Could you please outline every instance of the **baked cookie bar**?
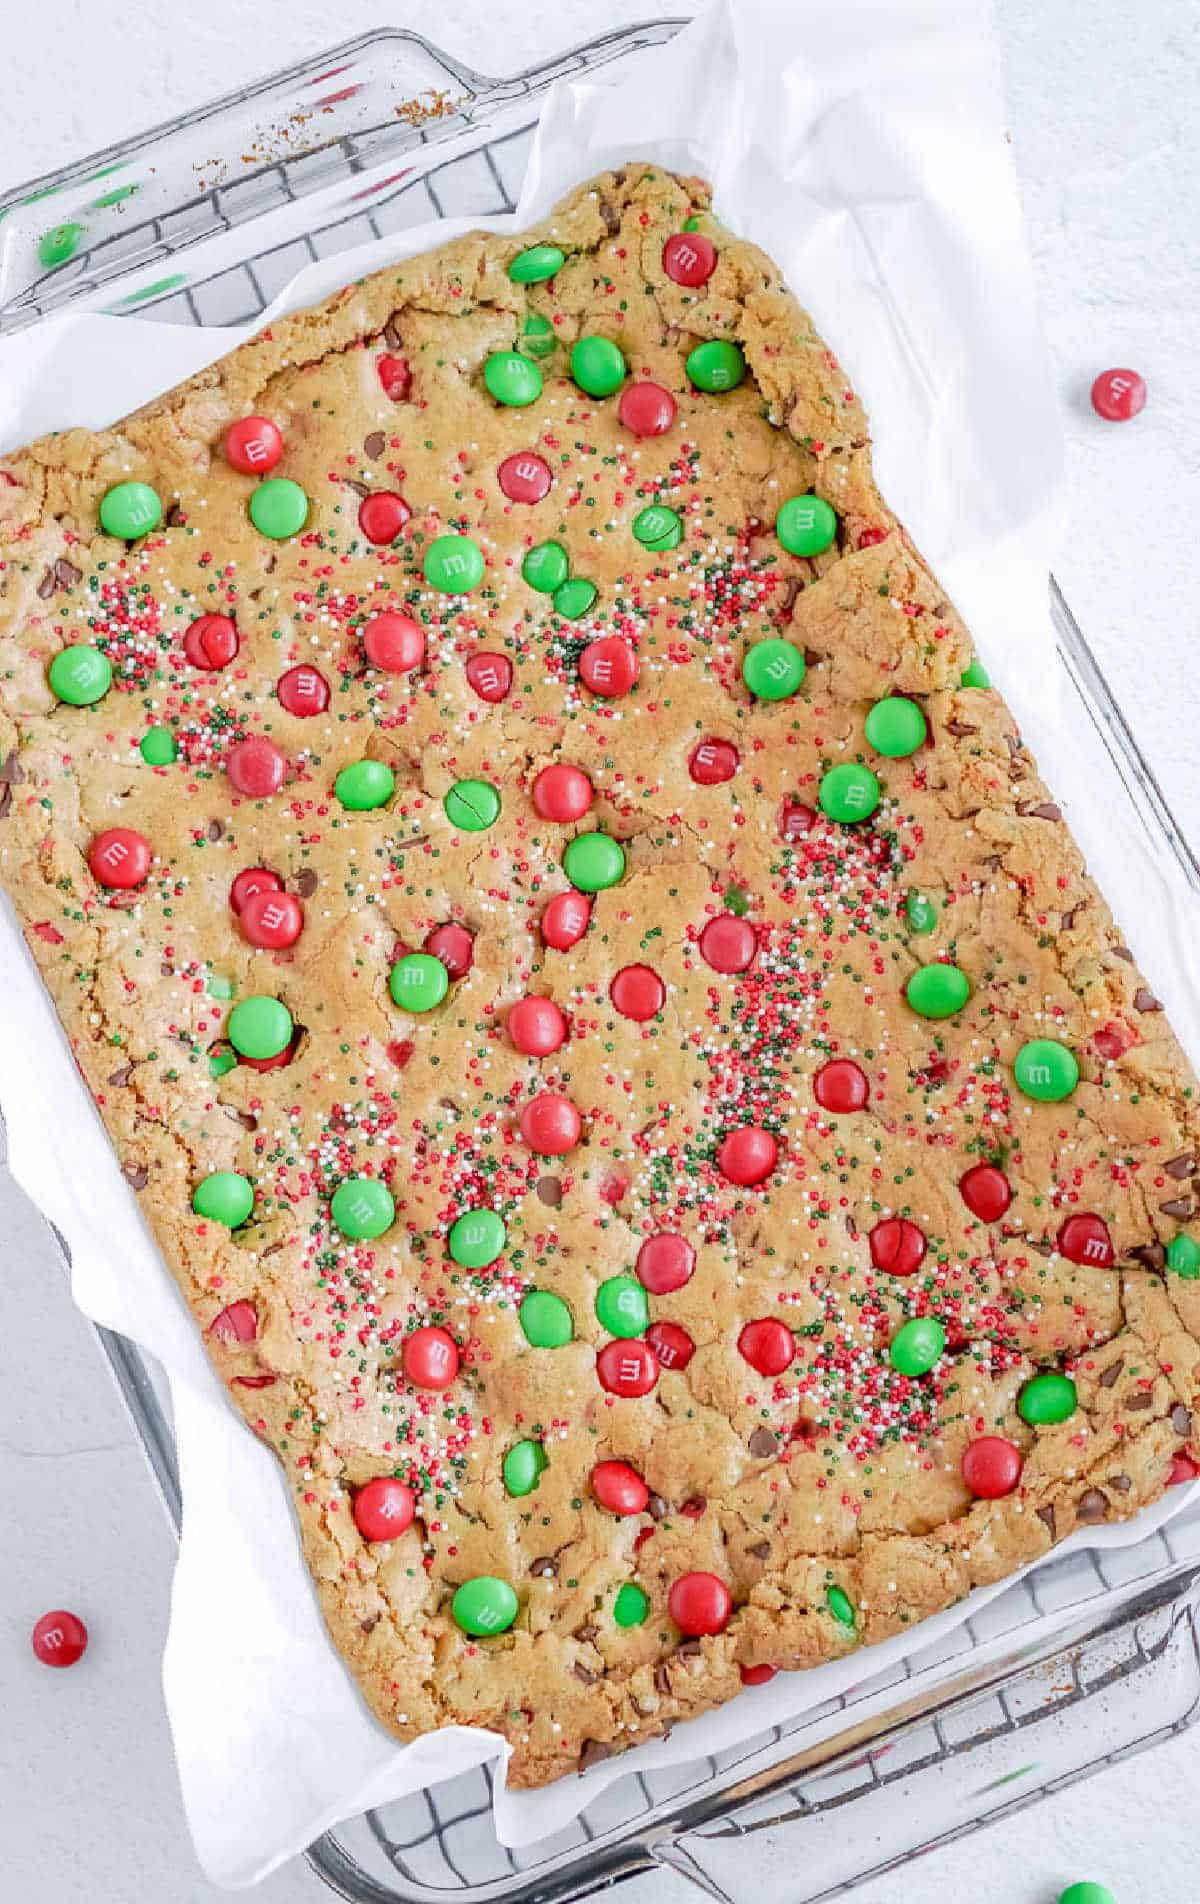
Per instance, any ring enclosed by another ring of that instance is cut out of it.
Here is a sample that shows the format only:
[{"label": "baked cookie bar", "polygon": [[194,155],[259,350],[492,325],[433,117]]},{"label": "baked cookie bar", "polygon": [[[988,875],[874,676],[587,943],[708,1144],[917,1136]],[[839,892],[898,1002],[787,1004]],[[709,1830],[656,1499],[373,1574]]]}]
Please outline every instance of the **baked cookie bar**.
[{"label": "baked cookie bar", "polygon": [[67,430],[0,462],[0,873],[126,1174],[237,1407],[280,1457],[329,1629],[380,1722],[402,1740],[454,1721],[503,1733],[517,1783],[547,1782],[762,1682],[893,1635],[1041,1554],[1077,1527],[1122,1518],[1191,1475],[1200,1314],[1196,1081],[956,613],[875,488],[861,403],[768,258],[714,221],[703,184],[639,163],[591,182],[524,238],[471,235],[284,320],[110,431]]}]

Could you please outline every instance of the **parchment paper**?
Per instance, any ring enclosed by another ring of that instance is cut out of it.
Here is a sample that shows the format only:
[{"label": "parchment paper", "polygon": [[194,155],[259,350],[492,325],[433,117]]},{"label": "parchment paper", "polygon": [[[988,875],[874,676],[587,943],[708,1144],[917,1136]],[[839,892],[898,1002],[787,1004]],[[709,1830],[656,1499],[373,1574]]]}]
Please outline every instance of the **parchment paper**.
[{"label": "parchment paper", "polygon": [[[519,229],[590,173],[638,156],[711,178],[719,217],[769,250],[838,353],[871,412],[880,485],[973,628],[985,660],[1016,710],[1117,908],[1123,894],[1132,941],[1194,1053],[1196,904],[1113,815],[1095,813],[1061,725],[1045,584],[1056,528],[1061,446],[1008,149],[987,8],[976,0],[722,0],[619,84],[567,83],[550,95],[518,214],[483,223]],[[0,924],[0,1097],[9,1121],[13,1173],[71,1243],[75,1300],[89,1316],[138,1340],[169,1372],[185,1508],[163,1677],[187,1812],[201,1863],[217,1883],[250,1885],[338,1820],[506,1752],[498,1737],[457,1727],[400,1749],[373,1722],[324,1635],[276,1463],[231,1410],[117,1166],[9,912]],[[0,344],[0,444],[12,447],[54,427],[105,425],[230,349],[244,334],[90,315],[58,318]],[[933,1643],[990,1595],[980,1595],[901,1639],[807,1674],[786,1675],[660,1741],[537,1794],[499,1793],[495,1823],[504,1842],[520,1845],[557,1830],[608,1783],[640,1770],[687,1762],[750,1737]],[[463,225],[442,222],[308,266],[260,321],[311,302],[360,274],[442,242]],[[1119,1544],[1152,1531],[1192,1490],[1178,1489],[1132,1527],[1096,1531],[1088,1544]]]}]

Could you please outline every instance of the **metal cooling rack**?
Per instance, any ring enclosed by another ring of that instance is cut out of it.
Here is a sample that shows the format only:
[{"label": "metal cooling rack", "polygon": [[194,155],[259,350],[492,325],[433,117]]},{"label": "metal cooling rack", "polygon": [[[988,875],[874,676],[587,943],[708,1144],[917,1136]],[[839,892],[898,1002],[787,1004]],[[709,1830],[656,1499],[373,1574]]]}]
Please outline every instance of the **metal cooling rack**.
[{"label": "metal cooling rack", "polygon": [[[763,1832],[790,1832],[799,1850],[791,1885],[795,1904],[818,1904],[1183,1729],[1200,1715],[1200,1658],[1194,1614],[1200,1594],[1200,1502],[1159,1532],[1129,1548],[1067,1552],[1000,1594],[941,1642],[814,1711],[725,1752],[664,1773],[632,1771],[593,1800],[568,1829],[517,1852],[499,1845],[491,1823],[491,1770],[481,1769],[343,1824],[310,1847],[309,1862],[332,1889],[355,1903],[551,1904],[668,1865],[726,1904],[745,1889],[747,1844]],[[557,77],[608,68],[614,78],[645,48],[669,39],[683,21],[660,20],[605,36],[505,80],[474,72],[411,32],[373,32],[0,199],[0,334],[66,309],[98,309],[208,326],[252,321],[303,264],[434,219],[511,211],[518,196],[542,94]],[[1200,868],[1055,584],[1050,597],[1075,732],[1095,766],[1097,796],[1122,804],[1200,891]],[[97,1334],[175,1526],[182,1506],[165,1385],[157,1368],[127,1340],[100,1329]],[[83,226],[75,255],[51,270],[40,264],[38,242],[52,222]]]}]

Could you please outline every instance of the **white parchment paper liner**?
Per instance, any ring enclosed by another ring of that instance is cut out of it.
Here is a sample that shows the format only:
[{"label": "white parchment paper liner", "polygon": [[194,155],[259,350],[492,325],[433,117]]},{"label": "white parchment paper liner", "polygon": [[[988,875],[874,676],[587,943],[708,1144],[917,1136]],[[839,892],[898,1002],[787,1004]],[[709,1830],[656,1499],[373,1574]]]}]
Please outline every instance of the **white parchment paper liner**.
[{"label": "white parchment paper liner", "polygon": [[[718,215],[773,255],[869,405],[880,486],[973,628],[983,655],[1012,703],[1147,970],[1169,1001],[1177,1028],[1196,1052],[1195,901],[1119,815],[1098,812],[1058,716],[1058,684],[1045,602],[1061,462],[1058,422],[1035,311],[985,0],[719,0],[672,44],[646,53],[619,88],[587,82],[561,86],[550,97],[516,219],[477,220],[499,230],[524,226],[588,174],[639,156],[712,179]],[[132,1337],[161,1361],[170,1378],[185,1508],[163,1677],[187,1812],[201,1864],[217,1883],[252,1884],[337,1821],[508,1752],[495,1735],[455,1727],[400,1749],[374,1723],[328,1642],[304,1566],[277,1462],[234,1415],[124,1181],[8,908],[0,930],[0,1099],[7,1113],[13,1174],[71,1243],[75,1300],[89,1316]],[[12,447],[52,428],[106,425],[232,348],[249,331],[180,329],[143,320],[88,315],[53,319],[0,345],[0,444]],[[637,1751],[537,1793],[498,1792],[495,1824],[504,1843],[521,1845],[558,1830],[613,1780],[690,1761],[752,1737],[937,1642],[997,1588],[893,1641],[806,1674],[787,1675]],[[445,221],[336,256],[304,269],[260,321],[315,301],[353,277],[440,243],[465,226]],[[1132,1525],[1088,1534],[1092,1546],[1124,1544],[1161,1524],[1191,1490],[1179,1489]]]}]

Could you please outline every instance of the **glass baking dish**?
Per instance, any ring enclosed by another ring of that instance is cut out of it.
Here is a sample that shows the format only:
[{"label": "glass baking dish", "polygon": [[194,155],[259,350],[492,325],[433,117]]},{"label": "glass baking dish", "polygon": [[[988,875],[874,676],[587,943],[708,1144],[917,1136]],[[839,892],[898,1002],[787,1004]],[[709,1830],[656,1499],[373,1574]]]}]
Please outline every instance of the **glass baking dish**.
[{"label": "glass baking dish", "polygon": [[[1125,1548],[1066,1552],[995,1597],[947,1638],[817,1710],[716,1757],[649,1777],[635,1769],[591,1803],[569,1829],[516,1853],[499,1845],[491,1825],[490,1774],[482,1769],[341,1825],[309,1847],[310,1864],[334,1891],[356,1903],[572,1899],[654,1867],[671,1867],[720,1900],[745,1893],[745,1837],[763,1831],[791,1833],[795,1904],[817,1904],[1192,1724],[1200,1712],[1200,1501],[1150,1537]],[[477,74],[412,32],[380,29],[0,198],[0,334],[66,309],[148,314],[163,322],[215,325],[251,321],[305,262],[437,217],[476,217],[514,209],[542,94],[558,76],[603,70],[613,79],[685,22],[665,18],[609,34],[507,79]],[[1124,814],[1200,894],[1200,869],[1053,578],[1051,601],[1071,744],[1084,755],[1100,810]],[[182,1505],[166,1389],[157,1367],[128,1340],[96,1331],[175,1527]]]}]

